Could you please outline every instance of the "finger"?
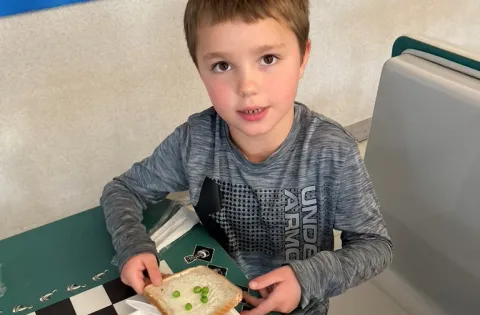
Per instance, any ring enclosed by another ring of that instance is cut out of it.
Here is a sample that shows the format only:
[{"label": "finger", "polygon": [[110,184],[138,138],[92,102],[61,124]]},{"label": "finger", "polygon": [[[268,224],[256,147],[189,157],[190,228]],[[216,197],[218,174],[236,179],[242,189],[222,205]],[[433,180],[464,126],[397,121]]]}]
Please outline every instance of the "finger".
[{"label": "finger", "polygon": [[158,267],[156,259],[154,257],[150,257],[152,258],[145,259],[144,263],[148,273],[148,276],[153,285],[157,286],[161,285],[162,281],[162,276]]},{"label": "finger", "polygon": [[258,298],[251,295],[247,292],[243,292],[243,298],[248,304],[252,306],[256,306],[260,304],[264,299],[265,298]]},{"label": "finger", "polygon": [[272,294],[267,298],[260,302],[260,304],[256,305],[255,308],[249,311],[245,312],[245,315],[264,315],[269,313],[275,310],[278,304],[278,302],[275,294]]},{"label": "finger", "polygon": [[260,289],[259,292],[262,297],[263,298],[269,297],[268,296],[271,291],[268,289]]},{"label": "finger", "polygon": [[267,290],[269,294],[278,286],[278,283],[274,284],[270,286],[267,287]]},{"label": "finger", "polygon": [[282,269],[277,269],[275,270],[270,272],[266,274],[260,276],[251,281],[249,285],[251,289],[256,290],[262,289],[272,285],[283,281]]},{"label": "finger", "polygon": [[145,286],[143,274],[141,270],[137,270],[136,272],[132,274],[129,278],[126,279],[129,285],[135,290],[137,294],[143,294],[143,291]]}]

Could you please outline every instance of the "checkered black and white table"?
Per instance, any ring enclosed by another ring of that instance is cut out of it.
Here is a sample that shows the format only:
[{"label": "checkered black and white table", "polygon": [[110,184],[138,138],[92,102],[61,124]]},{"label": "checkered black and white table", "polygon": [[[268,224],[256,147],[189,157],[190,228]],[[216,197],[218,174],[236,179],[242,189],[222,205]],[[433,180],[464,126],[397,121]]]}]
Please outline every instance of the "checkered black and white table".
[{"label": "checkered black and white table", "polygon": [[[135,291],[131,287],[127,286],[121,282],[119,278],[93,288],[69,298],[27,315],[130,315],[137,311],[126,304],[125,300],[137,295]],[[172,271],[165,261],[161,261],[160,266],[160,271],[164,274],[172,274]],[[134,315],[144,314],[139,312]]]}]

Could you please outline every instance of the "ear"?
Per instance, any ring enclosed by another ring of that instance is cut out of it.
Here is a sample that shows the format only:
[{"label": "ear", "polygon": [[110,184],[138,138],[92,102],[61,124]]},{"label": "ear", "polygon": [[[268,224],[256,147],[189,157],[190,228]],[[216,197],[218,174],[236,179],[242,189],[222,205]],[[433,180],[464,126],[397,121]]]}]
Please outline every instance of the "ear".
[{"label": "ear", "polygon": [[305,46],[305,50],[300,68],[300,78],[302,78],[305,71],[306,66],[308,63],[310,55],[311,47],[311,41],[312,40],[308,39]]}]

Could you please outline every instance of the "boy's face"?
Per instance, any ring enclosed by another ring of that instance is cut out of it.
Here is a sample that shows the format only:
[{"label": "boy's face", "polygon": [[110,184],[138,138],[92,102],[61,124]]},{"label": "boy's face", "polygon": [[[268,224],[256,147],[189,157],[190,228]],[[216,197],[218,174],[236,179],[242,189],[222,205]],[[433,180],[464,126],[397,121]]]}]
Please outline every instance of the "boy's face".
[{"label": "boy's face", "polygon": [[296,95],[298,83],[303,74],[308,59],[310,44],[308,44],[303,60],[295,34],[287,27],[273,19],[265,19],[256,23],[248,24],[241,21],[228,22],[221,24],[199,28],[197,36],[197,58],[198,70],[207,90],[213,105],[220,116],[228,123],[232,136],[252,137],[270,134],[286,134],[291,127],[293,116],[293,105]]}]

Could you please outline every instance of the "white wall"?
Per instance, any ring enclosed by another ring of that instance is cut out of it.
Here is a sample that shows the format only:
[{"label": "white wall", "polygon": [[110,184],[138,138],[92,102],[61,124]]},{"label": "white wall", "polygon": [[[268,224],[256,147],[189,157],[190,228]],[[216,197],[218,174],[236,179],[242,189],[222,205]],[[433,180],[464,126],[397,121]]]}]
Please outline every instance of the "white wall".
[{"label": "white wall", "polygon": [[[185,0],[103,0],[89,3],[0,19],[0,239],[97,205],[103,185],[115,175],[146,155],[177,125],[191,113],[209,106],[208,98],[189,58],[182,32],[182,17]],[[383,62],[389,58],[393,41],[400,35],[413,32],[436,37],[480,51],[480,2],[476,0],[365,0],[323,1],[312,1],[312,31],[313,49],[310,64],[299,90],[299,100],[346,125],[371,117],[379,76]]]}]

